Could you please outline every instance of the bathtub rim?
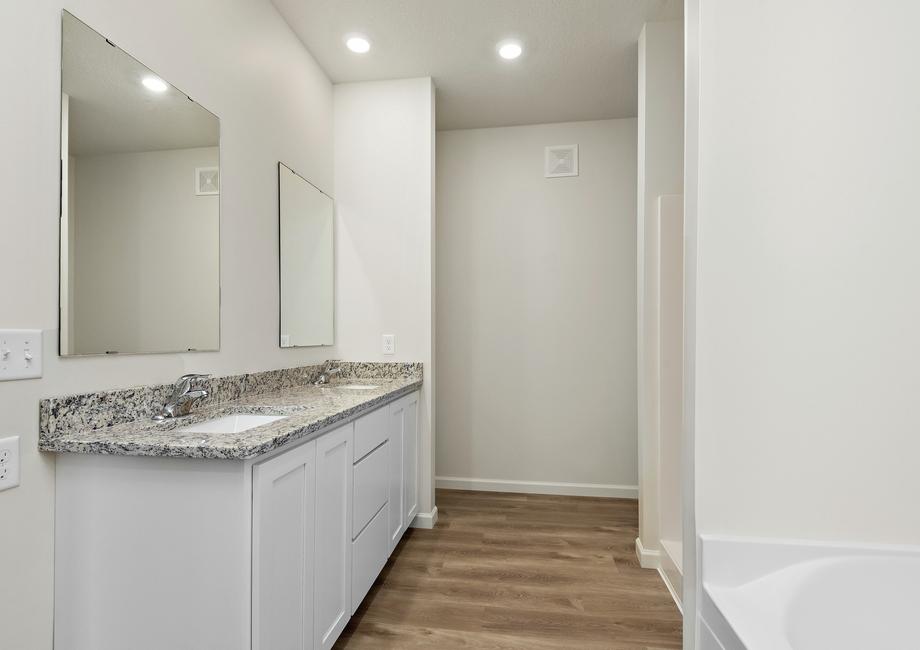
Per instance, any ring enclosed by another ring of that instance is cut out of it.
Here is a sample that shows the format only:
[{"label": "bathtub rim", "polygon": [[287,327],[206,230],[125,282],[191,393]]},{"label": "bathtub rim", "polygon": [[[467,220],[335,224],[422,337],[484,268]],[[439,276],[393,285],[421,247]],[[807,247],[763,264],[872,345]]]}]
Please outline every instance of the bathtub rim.
[{"label": "bathtub rim", "polygon": [[[743,621],[732,621],[719,604],[726,596],[726,592],[791,566],[835,558],[856,557],[903,557],[920,558],[920,546],[912,545],[756,537],[729,535],[699,534],[702,592],[697,617],[701,624],[706,625],[724,650],[761,650],[756,646],[743,643],[741,637],[750,637],[750,631]],[[779,641],[779,634],[766,634],[773,644]],[[770,648],[783,649],[775,645]]]}]

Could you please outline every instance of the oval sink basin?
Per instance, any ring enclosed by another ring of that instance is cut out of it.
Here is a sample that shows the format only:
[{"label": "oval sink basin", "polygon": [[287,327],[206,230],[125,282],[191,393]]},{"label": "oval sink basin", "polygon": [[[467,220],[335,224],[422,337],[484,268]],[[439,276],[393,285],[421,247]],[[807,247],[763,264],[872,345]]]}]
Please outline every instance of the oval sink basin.
[{"label": "oval sink basin", "polygon": [[373,390],[379,388],[379,385],[361,384],[346,384],[335,387],[350,390]]},{"label": "oval sink basin", "polygon": [[214,419],[176,429],[177,432],[199,433],[222,434],[231,434],[238,433],[286,418],[288,416],[279,416],[244,414],[237,414]]}]

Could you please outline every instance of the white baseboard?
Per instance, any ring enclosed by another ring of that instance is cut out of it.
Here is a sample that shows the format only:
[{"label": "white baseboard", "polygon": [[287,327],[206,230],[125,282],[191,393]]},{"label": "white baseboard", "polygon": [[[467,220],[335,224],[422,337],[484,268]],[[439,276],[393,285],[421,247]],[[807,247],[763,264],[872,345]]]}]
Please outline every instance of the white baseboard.
[{"label": "white baseboard", "polygon": [[658,572],[661,578],[669,592],[679,611],[683,616],[682,600],[675,587],[672,583],[667,572],[662,567],[658,567]]},{"label": "white baseboard", "polygon": [[433,529],[437,523],[438,517],[438,510],[436,506],[428,513],[418,513],[415,517],[410,527],[424,529]]},{"label": "white baseboard", "polygon": [[486,479],[451,477],[436,477],[436,484],[438,488],[462,490],[503,492],[537,494],[601,497],[631,499],[638,499],[638,486],[599,484],[515,481],[496,479]]},{"label": "white baseboard", "polygon": [[642,568],[653,569],[659,569],[661,564],[660,559],[660,550],[645,549],[640,538],[636,538],[635,546],[637,557]]},{"label": "white baseboard", "polygon": [[661,549],[660,554],[658,572],[679,609],[683,614],[681,592],[683,584],[682,568],[682,544],[677,541],[661,539],[660,544]]}]

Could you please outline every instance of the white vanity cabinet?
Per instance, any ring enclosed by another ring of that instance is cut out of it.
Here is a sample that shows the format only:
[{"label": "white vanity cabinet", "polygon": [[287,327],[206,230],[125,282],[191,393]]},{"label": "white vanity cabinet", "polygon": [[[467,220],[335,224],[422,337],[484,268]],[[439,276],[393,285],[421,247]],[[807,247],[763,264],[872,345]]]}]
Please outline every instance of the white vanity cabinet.
[{"label": "white vanity cabinet", "polygon": [[389,465],[388,535],[389,554],[393,551],[405,531],[411,524],[418,512],[418,477],[419,473],[418,452],[418,393],[413,393],[394,402],[389,408],[389,444],[390,448]]},{"label": "white vanity cabinet", "polygon": [[[311,441],[253,467],[252,574],[252,650],[267,650],[277,648],[313,648],[314,621],[321,625],[320,613],[322,598],[314,598],[314,577],[321,569],[311,561],[315,554],[317,524],[315,495],[317,491],[317,443]],[[329,436],[344,437],[338,430]]]},{"label": "white vanity cabinet", "polygon": [[349,533],[351,529],[353,424],[348,424],[307,443],[253,466],[252,579],[252,650],[330,648],[350,618],[351,548]]},{"label": "white vanity cabinet", "polygon": [[417,424],[418,392],[401,398],[356,423],[355,493],[353,559],[352,614],[358,608],[399,541],[417,513],[418,457],[418,429]]},{"label": "white vanity cabinet", "polygon": [[349,423],[312,441],[253,465],[252,577],[252,650],[331,648],[351,616],[351,570],[352,454],[354,425]]},{"label": "white vanity cabinet", "polygon": [[350,618],[352,561],[351,548],[351,521],[353,506],[353,482],[352,457],[354,440],[353,433],[354,425],[350,424],[317,439],[316,520],[316,541],[314,558],[315,646],[316,650],[331,648]]},{"label": "white vanity cabinet", "polygon": [[61,453],[57,458],[55,530],[55,650],[318,650],[331,648],[372,585],[417,510],[418,464],[417,391],[303,442],[295,442],[250,461]]}]

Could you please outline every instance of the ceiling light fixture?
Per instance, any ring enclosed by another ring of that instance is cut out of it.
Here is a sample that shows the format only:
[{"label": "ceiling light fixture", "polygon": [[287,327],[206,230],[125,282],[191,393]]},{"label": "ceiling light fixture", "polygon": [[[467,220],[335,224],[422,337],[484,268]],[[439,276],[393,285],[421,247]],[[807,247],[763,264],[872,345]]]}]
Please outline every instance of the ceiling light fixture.
[{"label": "ceiling light fixture", "polygon": [[160,93],[164,92],[169,88],[168,84],[158,77],[152,76],[147,76],[142,79],[142,83],[149,91]]},{"label": "ceiling light fixture", "polygon": [[371,46],[369,40],[365,37],[357,34],[348,36],[345,43],[348,49],[357,54],[363,54],[368,52]]},{"label": "ceiling light fixture", "polygon": [[498,54],[504,59],[511,60],[518,58],[522,53],[523,49],[521,43],[515,40],[507,40],[499,43],[497,47]]}]

